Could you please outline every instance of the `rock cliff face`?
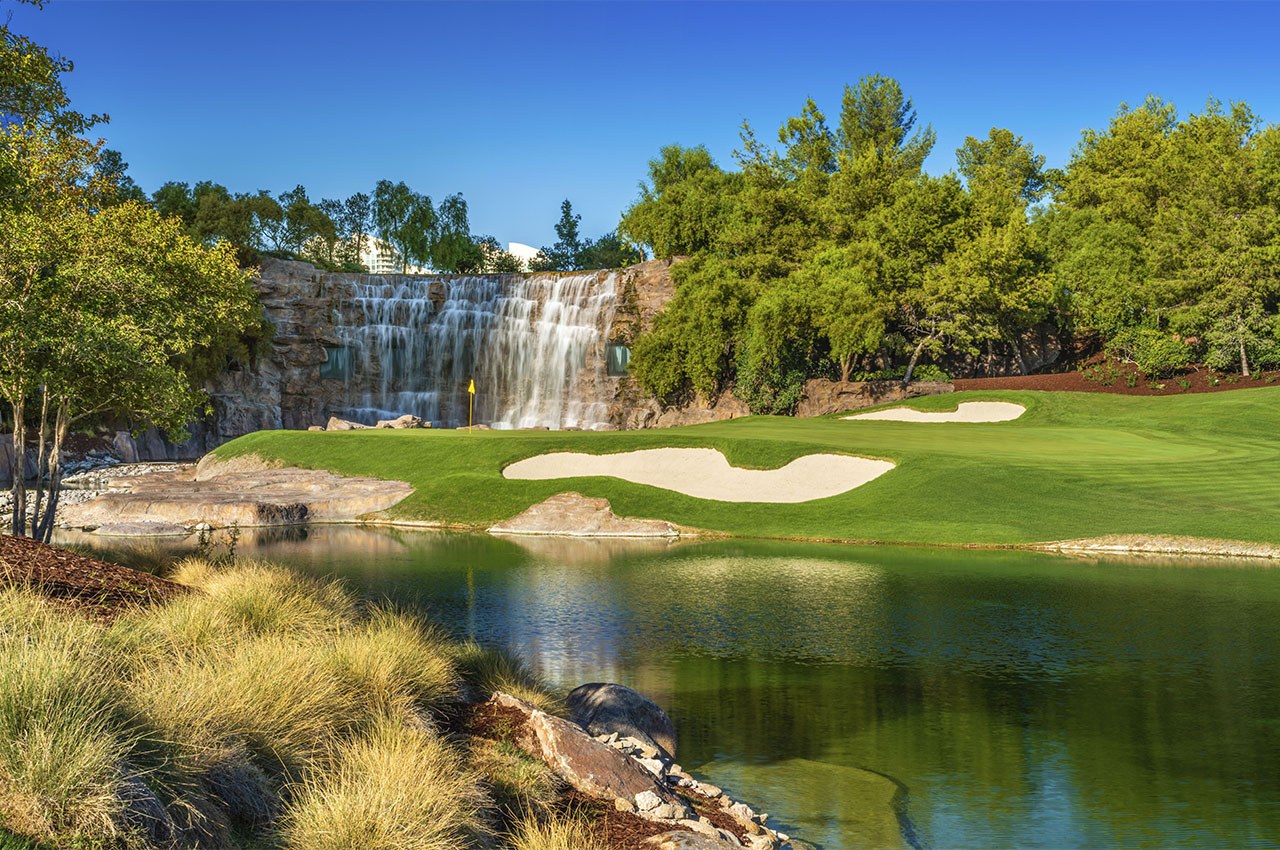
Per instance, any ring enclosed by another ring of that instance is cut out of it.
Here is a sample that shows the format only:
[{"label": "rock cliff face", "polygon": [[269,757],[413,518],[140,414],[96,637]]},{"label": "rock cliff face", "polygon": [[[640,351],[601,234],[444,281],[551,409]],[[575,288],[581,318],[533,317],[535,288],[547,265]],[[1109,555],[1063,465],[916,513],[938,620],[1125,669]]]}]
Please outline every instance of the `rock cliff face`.
[{"label": "rock cliff face", "polygon": [[[411,287],[432,305],[404,318],[429,323],[442,316],[451,285],[463,279],[500,290],[552,282],[565,276],[553,274],[491,276],[484,279],[455,276],[379,276],[323,272],[305,263],[266,259],[254,283],[274,332],[270,354],[254,362],[234,363],[207,386],[213,412],[205,421],[192,424],[190,441],[176,446],[151,429],[136,441],[139,457],[157,459],[192,459],[237,436],[261,429],[302,429],[325,422],[332,416],[352,418],[353,394],[350,357],[351,329],[369,323],[368,293],[373,290],[397,291]],[[583,273],[615,289],[606,309],[598,310],[594,331],[575,353],[580,356],[563,381],[563,395],[597,402],[609,427],[621,427],[623,418],[611,408],[627,379],[609,376],[605,367],[606,346],[611,343],[628,344],[658,313],[674,293],[668,261],[650,261],[622,271]],[[384,350],[371,357],[372,380],[377,381],[394,366],[378,360],[378,355],[388,360],[406,345],[391,333]],[[504,321],[546,322],[534,306],[524,305],[528,315],[503,316]],[[374,420],[415,410],[373,410],[369,417]],[[444,410],[454,423],[465,415],[456,402]],[[439,329],[442,339],[452,332],[475,334],[475,328],[449,328]],[[512,362],[535,353],[521,349],[507,355]],[[451,348],[439,354],[444,360],[461,356]],[[436,365],[411,362],[406,368],[418,370]],[[465,386],[453,389],[464,394]],[[400,313],[414,308],[410,303]]]}]

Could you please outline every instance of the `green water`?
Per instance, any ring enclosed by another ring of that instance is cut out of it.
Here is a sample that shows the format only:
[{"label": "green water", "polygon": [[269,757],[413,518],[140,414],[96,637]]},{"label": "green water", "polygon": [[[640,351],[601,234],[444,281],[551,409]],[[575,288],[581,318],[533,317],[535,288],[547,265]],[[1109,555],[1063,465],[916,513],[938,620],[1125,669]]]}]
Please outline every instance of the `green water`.
[{"label": "green water", "polygon": [[649,694],[668,710],[680,731],[679,759],[687,769],[744,796],[781,828],[824,848],[911,845],[936,848],[1071,847],[1276,847],[1280,839],[1280,570],[1237,563],[1091,562],[1020,553],[733,542],[652,546],[548,539],[521,543],[484,536],[376,531],[334,527],[278,540],[242,541],[239,550],[347,579],[368,593],[418,605],[458,634],[514,647],[560,686],[603,679],[622,682]]}]

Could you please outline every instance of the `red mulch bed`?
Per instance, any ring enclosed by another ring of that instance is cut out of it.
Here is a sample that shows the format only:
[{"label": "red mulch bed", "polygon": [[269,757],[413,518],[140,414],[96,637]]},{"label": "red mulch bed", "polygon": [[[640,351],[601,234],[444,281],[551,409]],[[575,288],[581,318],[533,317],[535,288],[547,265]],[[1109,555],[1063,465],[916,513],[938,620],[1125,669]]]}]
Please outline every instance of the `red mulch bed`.
[{"label": "red mulch bed", "polygon": [[0,537],[0,586],[8,585],[30,587],[54,600],[103,619],[111,619],[126,608],[162,602],[186,591],[183,586],[150,574],[102,561],[28,539],[4,535]]},{"label": "red mulch bed", "polygon": [[[993,378],[959,379],[953,381],[956,390],[1027,390],[1111,393],[1131,395],[1175,395],[1244,389],[1268,386],[1280,386],[1280,372],[1274,371],[1262,373],[1246,378],[1200,370],[1151,382],[1130,366],[1117,366],[1114,372],[1108,372],[1099,364],[1091,364],[1081,371]],[[1136,375],[1133,386],[1129,386],[1129,375]],[[1188,384],[1184,387],[1179,380]]]}]

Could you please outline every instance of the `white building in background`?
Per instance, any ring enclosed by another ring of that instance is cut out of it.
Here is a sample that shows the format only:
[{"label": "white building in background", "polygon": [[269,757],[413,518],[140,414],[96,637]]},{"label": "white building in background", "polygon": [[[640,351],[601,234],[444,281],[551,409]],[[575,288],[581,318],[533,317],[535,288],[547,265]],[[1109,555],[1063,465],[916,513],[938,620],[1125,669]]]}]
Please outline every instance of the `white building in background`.
[{"label": "white building in background", "polygon": [[410,274],[429,274],[433,272],[428,268],[410,264],[406,266],[402,266],[400,255],[390,243],[367,234],[360,252],[360,262],[368,269],[371,274],[380,275],[385,275],[405,273]]},{"label": "white building in background", "polygon": [[540,249],[522,243],[512,242],[508,242],[507,252],[520,261],[522,270],[528,271],[531,261],[540,253]]}]

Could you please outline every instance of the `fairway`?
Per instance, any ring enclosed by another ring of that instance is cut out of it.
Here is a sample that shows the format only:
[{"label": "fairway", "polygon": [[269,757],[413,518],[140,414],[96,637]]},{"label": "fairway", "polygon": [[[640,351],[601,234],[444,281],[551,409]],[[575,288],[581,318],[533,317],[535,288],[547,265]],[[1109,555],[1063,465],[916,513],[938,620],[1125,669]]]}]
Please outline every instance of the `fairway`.
[{"label": "fairway", "polygon": [[[297,466],[409,481],[416,492],[387,512],[392,519],[487,527],[557,493],[570,490],[610,500],[617,515],[664,519],[684,526],[744,536],[951,544],[1014,544],[1113,534],[1163,534],[1280,543],[1280,386],[1219,393],[1168,397],[1140,397],[1096,393],[968,392],[922,398],[894,406],[942,412],[968,401],[1003,401],[1023,405],[1027,412],[1011,422],[932,424],[869,420],[846,422],[839,414],[821,418],[753,417],[690,427],[622,432],[367,430],[343,432],[260,431],[216,449],[222,458],[253,452]],[[705,500],[615,478],[589,477],[534,481],[506,480],[501,471],[509,464],[549,452],[611,453],[661,447],[719,448],[735,467],[775,470],[806,454],[835,453],[891,461],[896,468],[860,487],[836,496],[797,504],[729,503]]]}]

